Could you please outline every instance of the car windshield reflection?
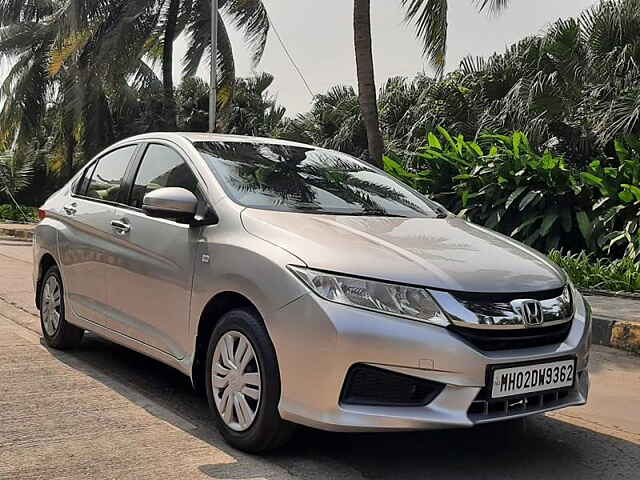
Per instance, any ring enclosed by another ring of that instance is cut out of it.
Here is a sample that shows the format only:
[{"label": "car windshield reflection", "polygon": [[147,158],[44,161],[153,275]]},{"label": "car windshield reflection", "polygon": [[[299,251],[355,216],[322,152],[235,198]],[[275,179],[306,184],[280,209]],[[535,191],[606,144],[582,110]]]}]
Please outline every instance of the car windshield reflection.
[{"label": "car windshield reflection", "polygon": [[406,217],[436,217],[436,213],[425,198],[407,188],[388,176],[345,154],[307,147],[261,143],[222,142],[195,142],[195,146],[222,183],[228,194],[235,202],[248,207],[292,212],[343,215]]}]

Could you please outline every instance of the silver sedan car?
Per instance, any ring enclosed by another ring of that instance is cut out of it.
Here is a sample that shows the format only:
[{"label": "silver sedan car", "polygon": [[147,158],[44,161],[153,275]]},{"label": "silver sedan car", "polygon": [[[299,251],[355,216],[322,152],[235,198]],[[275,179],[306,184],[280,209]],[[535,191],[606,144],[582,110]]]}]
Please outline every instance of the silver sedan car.
[{"label": "silver sedan car", "polygon": [[50,347],[63,349],[78,346],[86,330],[164,362],[189,376],[196,388],[206,393],[215,422],[227,441],[237,448],[257,453],[284,444],[298,424],[333,431],[398,431],[463,427],[516,418],[586,402],[589,388],[588,362],[591,339],[590,307],[561,271],[539,253],[504,236],[463,220],[389,176],[348,155],[297,143],[265,139],[190,133],[161,133],[128,138],[102,152],[42,206],[34,240],[34,281],[44,337]]}]

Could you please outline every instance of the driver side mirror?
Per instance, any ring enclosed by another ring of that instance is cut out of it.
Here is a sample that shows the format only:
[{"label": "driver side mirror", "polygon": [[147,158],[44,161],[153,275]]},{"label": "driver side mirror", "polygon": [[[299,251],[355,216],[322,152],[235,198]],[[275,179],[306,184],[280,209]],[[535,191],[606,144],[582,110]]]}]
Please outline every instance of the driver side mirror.
[{"label": "driver side mirror", "polygon": [[198,203],[197,197],[191,192],[183,188],[177,187],[165,187],[152,191],[144,196],[142,208],[145,213],[152,217],[176,220],[180,222],[189,223],[193,221],[196,214]]}]

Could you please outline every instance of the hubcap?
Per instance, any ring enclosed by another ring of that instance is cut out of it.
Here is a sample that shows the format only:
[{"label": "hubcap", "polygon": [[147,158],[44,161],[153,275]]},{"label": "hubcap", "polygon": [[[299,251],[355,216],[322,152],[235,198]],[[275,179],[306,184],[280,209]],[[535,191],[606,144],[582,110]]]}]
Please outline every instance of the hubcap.
[{"label": "hubcap", "polygon": [[61,291],[59,283],[56,277],[52,275],[46,281],[43,287],[42,298],[41,313],[45,331],[48,336],[54,336],[60,324],[61,308]]},{"label": "hubcap", "polygon": [[259,407],[261,395],[261,383],[260,368],[257,357],[250,342],[241,332],[231,331],[226,333],[219,339],[215,349],[212,361],[212,385],[213,395],[217,409],[226,425],[236,431],[245,431],[252,425]]}]

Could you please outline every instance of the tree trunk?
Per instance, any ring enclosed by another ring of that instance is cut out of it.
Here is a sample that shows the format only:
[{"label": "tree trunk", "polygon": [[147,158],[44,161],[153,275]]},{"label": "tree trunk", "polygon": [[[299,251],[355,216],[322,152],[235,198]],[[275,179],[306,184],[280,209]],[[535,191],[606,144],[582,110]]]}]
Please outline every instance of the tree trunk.
[{"label": "tree trunk", "polygon": [[370,161],[375,166],[383,168],[384,144],[379,124],[377,101],[372,48],[370,6],[370,0],[354,0],[354,34],[359,96],[359,101],[364,122],[366,126]]},{"label": "tree trunk", "polygon": [[163,78],[164,102],[164,125],[167,130],[177,130],[177,110],[174,92],[173,75],[173,49],[176,32],[176,27],[180,4],[180,0],[170,0],[167,14],[167,18],[164,37],[162,70]]}]

